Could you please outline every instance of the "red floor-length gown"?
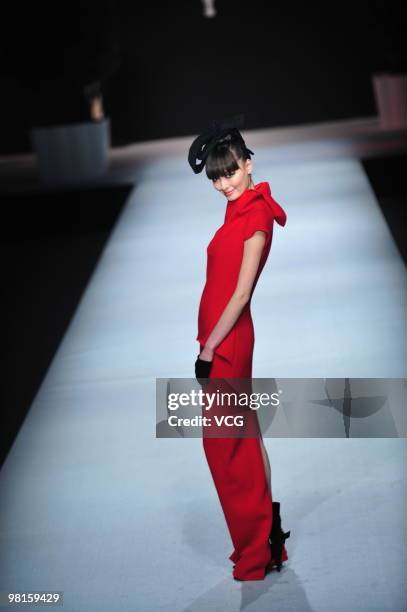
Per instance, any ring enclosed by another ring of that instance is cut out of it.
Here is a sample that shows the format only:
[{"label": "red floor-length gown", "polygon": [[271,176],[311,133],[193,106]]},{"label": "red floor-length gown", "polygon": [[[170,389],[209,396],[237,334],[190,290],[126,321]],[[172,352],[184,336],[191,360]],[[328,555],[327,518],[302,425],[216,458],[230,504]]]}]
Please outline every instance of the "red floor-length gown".
[{"label": "red floor-length gown", "polygon": [[[274,219],[283,227],[286,222],[286,214],[272,196],[269,184],[261,181],[254,188],[246,189],[236,200],[228,201],[223,225],[218,229],[208,246],[206,280],[199,307],[197,339],[201,350],[235,290],[243,256],[244,240],[250,238],[256,230],[263,230],[267,236],[259,266],[249,301],[231,330],[215,350],[209,379],[234,378],[250,379],[252,375],[252,362],[255,336],[250,309],[251,297],[268,256],[272,241]],[[203,428],[203,447],[224,514],[234,548],[229,558],[234,564],[233,577],[242,580],[262,580],[273,562],[268,538],[272,527],[272,498],[270,493],[260,444],[261,432],[255,437],[208,437]],[[282,560],[287,560],[287,552],[284,546]],[[257,423],[257,414],[252,410],[253,415]]]}]

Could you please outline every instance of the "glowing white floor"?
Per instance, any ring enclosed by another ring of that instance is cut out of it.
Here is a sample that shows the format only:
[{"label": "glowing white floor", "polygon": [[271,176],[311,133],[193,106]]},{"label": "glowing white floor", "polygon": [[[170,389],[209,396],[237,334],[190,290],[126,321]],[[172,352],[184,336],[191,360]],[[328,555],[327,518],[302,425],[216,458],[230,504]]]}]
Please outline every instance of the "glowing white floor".
[{"label": "glowing white floor", "polygon": [[[406,439],[266,439],[271,459],[274,498],[282,502],[283,527],[292,531],[287,547],[290,559],[281,574],[273,573],[262,582],[238,583],[231,578],[231,543],[199,440],[155,440],[155,377],[192,377],[197,350],[196,315],[205,275],[206,244],[223,221],[225,203],[203,175],[194,176],[184,158],[154,159],[137,172],[138,185],[121,216],[0,475],[2,556],[0,591],[64,590],[64,609],[70,612],[244,610],[404,611],[407,592],[403,569],[406,565]],[[274,163],[268,148],[256,149],[254,181],[268,180],[274,195],[289,215],[286,227],[276,226],[270,258],[257,286],[252,305],[256,334],[254,377],[405,377],[407,358],[407,274],[359,161],[349,158],[300,161],[296,144],[285,146],[284,163]]]}]

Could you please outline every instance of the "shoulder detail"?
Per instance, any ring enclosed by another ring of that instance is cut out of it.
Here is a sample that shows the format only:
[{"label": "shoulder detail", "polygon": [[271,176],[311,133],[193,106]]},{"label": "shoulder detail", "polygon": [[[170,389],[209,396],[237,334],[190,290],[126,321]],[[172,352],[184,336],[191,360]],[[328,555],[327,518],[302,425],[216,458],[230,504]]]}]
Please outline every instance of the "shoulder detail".
[{"label": "shoulder detail", "polygon": [[265,202],[271,211],[273,216],[279,225],[283,226],[286,224],[287,216],[285,212],[278,202],[274,198],[271,193],[270,186],[268,182],[262,182],[257,184],[255,188],[262,196],[263,201]]},{"label": "shoulder detail", "polygon": [[273,216],[270,210],[264,202],[256,202],[250,211],[244,216],[243,233],[243,240],[250,238],[258,229],[266,233],[266,240],[268,241],[272,234]]}]

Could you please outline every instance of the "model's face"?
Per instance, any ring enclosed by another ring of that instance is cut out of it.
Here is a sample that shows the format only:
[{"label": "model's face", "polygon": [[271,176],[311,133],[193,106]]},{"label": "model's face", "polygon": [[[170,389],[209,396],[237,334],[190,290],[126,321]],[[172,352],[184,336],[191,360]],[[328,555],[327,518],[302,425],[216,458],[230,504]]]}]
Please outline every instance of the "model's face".
[{"label": "model's face", "polygon": [[250,159],[244,160],[239,159],[238,162],[239,167],[237,170],[233,171],[231,175],[219,177],[218,179],[212,181],[215,189],[224,194],[229,201],[236,199],[250,186],[250,175],[252,171],[252,163]]}]

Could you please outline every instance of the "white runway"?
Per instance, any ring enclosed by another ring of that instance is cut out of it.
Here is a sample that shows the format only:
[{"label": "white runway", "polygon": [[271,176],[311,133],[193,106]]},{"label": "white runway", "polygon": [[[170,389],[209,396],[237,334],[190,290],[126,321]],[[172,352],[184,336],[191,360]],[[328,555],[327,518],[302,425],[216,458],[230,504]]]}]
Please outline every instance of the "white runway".
[{"label": "white runway", "polygon": [[[206,246],[223,221],[225,202],[203,174],[194,176],[185,155],[149,159],[134,170],[137,184],[120,217],[42,385],[0,473],[1,565],[0,591],[63,591],[66,612],[235,611],[405,611],[407,603],[405,569],[407,562],[406,479],[407,439],[266,439],[272,467],[273,498],[282,503],[283,528],[292,532],[287,544],[289,560],[280,574],[273,572],[264,581],[240,583],[231,579],[231,542],[199,439],[179,440],[155,439],[155,377],[192,377],[197,350],[197,310],[205,278]],[[253,377],[356,377],[405,378],[407,367],[407,273],[359,160],[339,146],[340,155],[319,153],[314,142],[289,142],[270,148],[265,144],[254,149],[254,182],[269,181],[273,195],[287,212],[287,227],[275,226],[271,254],[254,293],[252,308],[256,334]]]}]

